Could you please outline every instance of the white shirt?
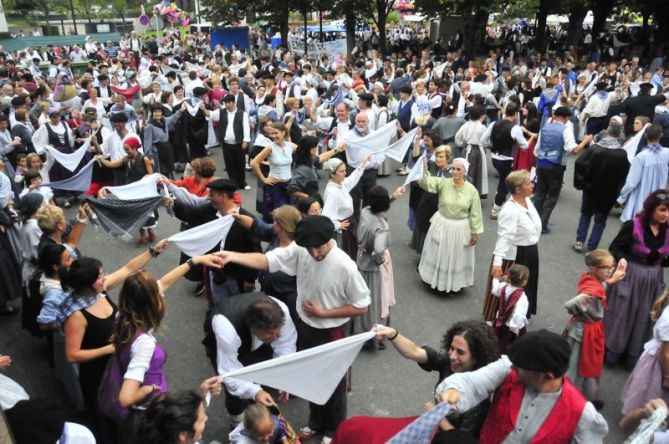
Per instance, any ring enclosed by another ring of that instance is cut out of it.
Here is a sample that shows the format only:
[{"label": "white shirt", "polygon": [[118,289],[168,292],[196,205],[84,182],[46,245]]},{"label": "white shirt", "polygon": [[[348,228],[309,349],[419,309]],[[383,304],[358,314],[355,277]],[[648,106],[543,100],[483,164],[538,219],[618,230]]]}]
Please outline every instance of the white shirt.
[{"label": "white shirt", "polygon": [[[512,313],[505,323],[505,324],[513,333],[518,334],[521,329],[527,326],[528,322],[526,315],[529,307],[529,301],[524,291],[515,305]],[[491,292],[495,297],[500,297],[502,289],[506,286],[504,293],[505,300],[508,300],[511,294],[519,288],[509,284],[511,283],[502,282],[496,278],[493,278]]]},{"label": "white shirt", "polygon": [[364,166],[361,165],[352,172],[349,176],[345,178],[340,185],[330,180],[326,186],[323,196],[324,204],[322,214],[331,219],[335,226],[335,230],[340,230],[340,221],[346,220],[353,215],[354,211],[352,198],[350,192],[358,183],[365,170]]},{"label": "white shirt", "polygon": [[[231,322],[224,315],[218,314],[212,318],[212,328],[216,337],[217,357],[217,372],[221,375],[244,367],[238,358],[238,351],[242,343],[240,338]],[[285,317],[285,322],[280,331],[278,338],[270,344],[274,352],[273,357],[284,356],[296,352],[297,332],[287,306],[281,301],[270,296],[281,308]],[[257,393],[262,389],[260,385],[233,378],[225,378],[225,386],[230,393],[242,399],[254,399]],[[254,351],[263,345],[262,341],[251,334],[251,350]]]},{"label": "white shirt", "polygon": [[[234,120],[237,109],[231,112],[226,109],[228,120],[223,142],[230,144],[235,144],[236,140],[234,132]],[[242,142],[250,143],[250,133],[249,116],[247,112],[244,112],[242,120],[243,132]],[[210,112],[210,120],[213,122],[220,121],[220,113],[224,109],[218,109]]]},{"label": "white shirt", "polygon": [[342,145],[348,141],[349,133],[352,131],[349,119],[343,122],[336,117],[318,117],[317,124],[318,128],[323,131],[328,131],[332,125],[333,119],[337,119],[336,130],[336,134],[329,139],[329,148],[335,148]]},{"label": "white shirt", "polygon": [[497,240],[495,245],[494,254],[493,265],[497,266],[501,266],[504,259],[509,260],[515,260],[516,256],[517,246],[530,246],[538,243],[542,226],[540,217],[530,199],[526,198],[527,209],[511,198],[502,207],[498,216],[498,225]]},{"label": "white shirt", "polygon": [[270,272],[280,271],[296,277],[297,293],[296,309],[302,321],[312,327],[320,329],[326,329],[340,326],[347,322],[350,318],[322,318],[312,317],[305,313],[302,306],[306,300],[312,299],[319,303],[324,309],[333,309],[351,305],[356,308],[365,308],[371,304],[370,292],[355,263],[345,252],[337,247],[335,241],[331,240],[332,248],[323,260],[317,261],[312,258],[306,249],[293,242],[287,247],[275,249],[265,254],[268,264],[268,268]]},{"label": "white shirt", "polygon": [[134,380],[143,383],[145,375],[149,368],[156,346],[157,342],[152,333],[152,331],[142,334],[136,337],[131,346],[130,356],[131,358],[126,371],[124,374],[123,379]]},{"label": "white shirt", "polygon": [[[528,147],[528,143],[523,134],[522,130],[520,126],[516,124],[512,127],[511,132],[511,136],[520,149],[526,150]],[[492,147],[491,136],[493,127],[496,122],[492,122],[494,123],[489,124],[485,132],[481,138],[481,142],[484,147],[488,148]],[[513,160],[513,157],[506,156],[495,153],[491,151],[491,156],[493,159],[504,160]]]},{"label": "white shirt", "polygon": [[[454,388],[460,392],[460,400],[457,404],[457,411],[462,412],[467,411],[489,397],[504,381],[511,371],[511,363],[507,356],[503,355],[500,359],[472,372],[456,373],[448,377],[437,386],[436,393],[441,393],[447,389]],[[526,385],[524,395],[514,428],[501,442],[505,444],[519,444],[529,442],[540,428],[557,402],[561,392],[547,393],[539,393]],[[600,444],[608,431],[608,426],[605,419],[598,413],[590,402],[586,402],[584,409],[577,424],[571,443],[577,443]]]},{"label": "white shirt", "polygon": [[594,93],[589,99],[583,113],[588,115],[590,117],[603,117],[607,116],[610,103],[613,97],[613,93],[608,93],[606,98],[604,99],[601,98],[598,93]]}]

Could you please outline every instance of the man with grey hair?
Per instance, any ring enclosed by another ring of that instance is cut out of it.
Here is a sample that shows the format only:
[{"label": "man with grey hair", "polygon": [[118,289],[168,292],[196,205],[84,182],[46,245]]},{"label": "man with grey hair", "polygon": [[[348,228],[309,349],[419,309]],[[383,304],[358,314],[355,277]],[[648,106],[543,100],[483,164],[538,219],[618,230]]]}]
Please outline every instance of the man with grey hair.
[{"label": "man with grey hair", "polygon": [[[605,135],[602,139],[587,150],[575,161],[574,186],[578,189],[583,190],[581,206],[581,213],[576,235],[576,241],[572,248],[578,252],[582,252],[586,246],[588,252],[597,248],[605,227],[608,214],[614,205],[623,186],[630,167],[626,151],[621,147],[620,138],[622,131],[622,124],[612,120],[606,130]],[[586,245],[586,240],[591,220],[594,215],[594,224]]]}]

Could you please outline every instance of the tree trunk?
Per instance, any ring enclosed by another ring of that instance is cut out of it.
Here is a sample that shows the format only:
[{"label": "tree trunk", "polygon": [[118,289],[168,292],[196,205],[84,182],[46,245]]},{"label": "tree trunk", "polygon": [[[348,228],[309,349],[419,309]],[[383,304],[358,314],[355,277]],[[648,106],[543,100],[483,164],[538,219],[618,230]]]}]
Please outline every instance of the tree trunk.
[{"label": "tree trunk", "polygon": [[386,12],[386,0],[376,0],[377,18],[377,25],[379,36],[379,49],[382,56],[384,59],[387,54],[386,35],[386,21],[387,17]]},{"label": "tree trunk", "polygon": [[484,43],[485,33],[488,16],[488,11],[485,9],[477,8],[464,13],[463,45],[469,58],[472,58],[483,53],[484,51]]},{"label": "tree trunk", "polygon": [[[587,13],[587,6],[580,0],[573,1],[569,10],[569,20],[565,44],[567,48],[570,46],[577,46],[577,44],[580,40],[583,29],[583,21]],[[594,36],[593,37],[593,41],[595,41]]]},{"label": "tree trunk", "polygon": [[345,16],[345,22],[347,50],[348,60],[351,60],[351,54],[355,44],[356,17],[354,12],[351,7],[346,9]]},{"label": "tree trunk", "polygon": [[535,35],[535,49],[543,53],[545,50],[545,40],[546,34],[547,18],[549,11],[549,0],[540,0],[539,7],[537,14],[536,22]]},{"label": "tree trunk", "polygon": [[305,2],[305,6],[303,10],[303,14],[304,34],[304,50],[306,55],[308,60],[308,44],[307,25],[307,21],[308,7]]},{"label": "tree trunk", "polygon": [[662,2],[658,2],[653,14],[654,18],[654,22],[658,24],[658,28],[655,34],[656,37],[655,44],[659,47],[664,44],[669,44],[669,8],[665,5],[661,5]]},{"label": "tree trunk", "polygon": [[280,16],[280,21],[279,25],[282,42],[283,46],[289,49],[290,47],[288,40],[288,34],[289,28],[288,24],[289,18],[288,2],[285,0]]},{"label": "tree trunk", "polygon": [[599,34],[605,31],[606,20],[613,8],[616,2],[612,0],[597,0],[593,2],[592,8],[593,14],[593,19],[592,36],[594,41],[598,38]]}]

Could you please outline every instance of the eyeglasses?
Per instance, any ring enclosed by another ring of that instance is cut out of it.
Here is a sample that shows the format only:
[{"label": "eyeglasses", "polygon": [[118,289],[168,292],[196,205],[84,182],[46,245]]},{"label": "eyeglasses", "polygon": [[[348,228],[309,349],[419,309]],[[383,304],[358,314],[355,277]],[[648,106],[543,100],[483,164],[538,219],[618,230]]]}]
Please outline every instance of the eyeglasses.
[{"label": "eyeglasses", "polygon": [[611,265],[613,266],[598,266],[595,268],[602,270],[606,270],[611,271],[615,269],[615,265]]}]

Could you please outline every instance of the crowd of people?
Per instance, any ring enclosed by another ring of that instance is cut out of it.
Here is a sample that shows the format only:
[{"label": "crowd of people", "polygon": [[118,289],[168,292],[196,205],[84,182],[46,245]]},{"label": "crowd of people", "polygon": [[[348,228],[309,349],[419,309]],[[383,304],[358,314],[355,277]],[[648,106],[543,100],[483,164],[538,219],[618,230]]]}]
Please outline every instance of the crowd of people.
[{"label": "crowd of people", "polygon": [[[86,41],[81,45],[0,53],[0,308],[2,315],[22,314],[22,327],[35,336],[48,336],[53,365],[71,403],[88,414],[88,431],[54,416],[51,442],[67,443],[74,430],[90,442],[199,442],[205,425],[208,394],[224,393],[233,442],[283,443],[319,437],[323,443],[382,443],[397,433],[407,444],[424,418],[347,418],[347,377],[341,379],[325,405],[309,402],[309,422],[295,432],[275,406],[291,395],[239,379],[211,377],[193,391],[172,390],[165,369],[167,351],[155,337],[165,315],[166,291],[182,276],[196,283],[196,292],[206,294],[205,349],[216,375],[374,330],[366,349],[394,348],[427,371],[438,371],[436,422],[427,428],[431,442],[546,442],[602,442],[610,427],[601,414],[600,379],[607,365],[624,365],[631,373],[622,393],[622,429],[630,431],[669,400],[667,355],[669,312],[662,269],[669,264],[669,100],[669,71],[660,52],[644,66],[636,55],[602,64],[597,53],[579,54],[576,49],[533,53],[526,45],[533,33],[521,25],[504,32],[505,43],[482,58],[468,57],[457,38],[432,44],[424,31],[401,27],[390,33],[390,55],[381,56],[377,34],[358,37],[352,56],[296,54],[254,31],[252,52],[233,44],[212,46],[206,32],[146,39],[134,32],[117,42]],[[446,332],[439,350],[418,346],[390,325],[391,308],[403,299],[395,296],[389,222],[386,212],[406,194],[411,246],[420,256],[417,272],[426,287],[440,293],[465,293],[476,281],[487,283],[482,307],[466,314]],[[565,307],[563,333],[534,329],[529,319],[541,311],[539,248],[550,246],[551,216],[558,204],[569,156],[574,154],[574,186],[583,192],[573,250],[585,254],[585,269]],[[99,213],[101,207],[121,201],[145,216],[125,235],[144,251],[110,274],[80,240],[87,224],[121,227],[123,214]],[[176,241],[156,239],[160,203],[178,220],[190,254]],[[174,243],[182,250],[180,263],[159,279],[142,269]],[[2,406],[21,437],[21,415],[37,415],[41,403],[25,398]],[[608,248],[599,246],[609,213],[618,207],[623,225]],[[485,226],[498,232],[493,252],[476,252]],[[382,183],[393,173],[405,178],[404,185],[390,192]],[[475,270],[476,256],[492,254],[490,270]],[[402,162],[386,153],[389,146],[404,146]],[[255,206],[243,201],[240,191],[255,188]],[[75,219],[68,223],[63,209],[79,204]],[[71,62],[88,61],[84,72],[73,73]],[[211,155],[220,148],[225,168]],[[0,357],[0,369],[11,365],[10,357]],[[46,72],[37,67],[42,59],[51,62]],[[119,286],[118,299],[107,293]]]}]

